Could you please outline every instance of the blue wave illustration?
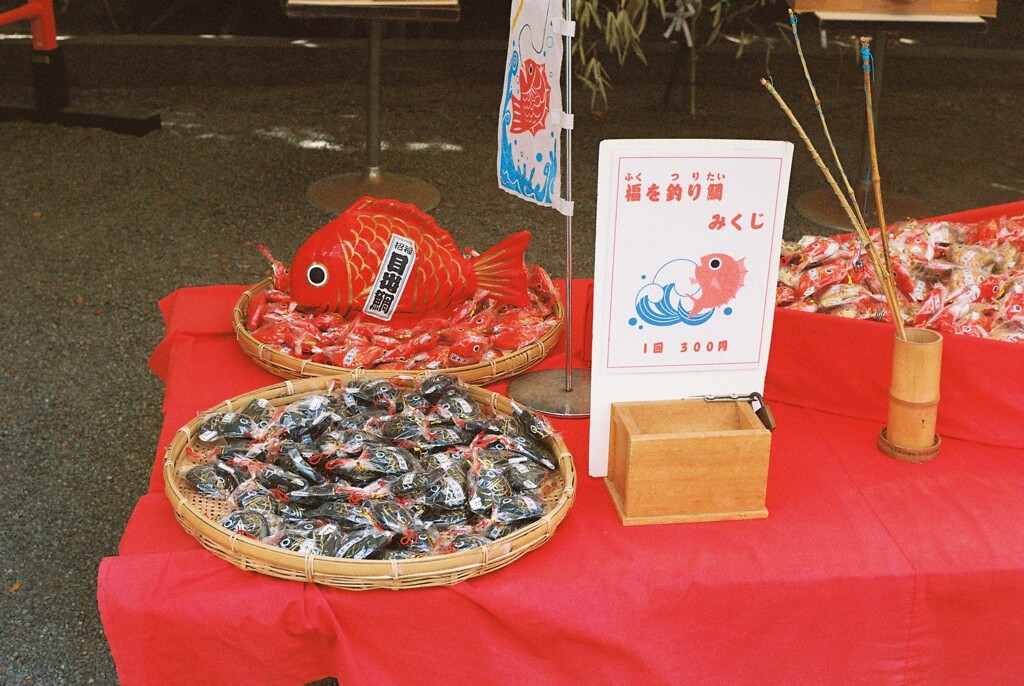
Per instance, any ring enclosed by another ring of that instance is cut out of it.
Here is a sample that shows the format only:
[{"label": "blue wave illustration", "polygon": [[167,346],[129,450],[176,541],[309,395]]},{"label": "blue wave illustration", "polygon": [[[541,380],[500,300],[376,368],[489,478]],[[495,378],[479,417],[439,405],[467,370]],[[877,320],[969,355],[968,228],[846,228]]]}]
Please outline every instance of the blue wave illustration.
[{"label": "blue wave illustration", "polygon": [[513,93],[513,82],[518,73],[520,64],[520,54],[517,49],[512,55],[502,108],[502,116],[499,146],[500,151],[498,176],[501,187],[530,199],[542,205],[552,206],[558,167],[558,138],[552,138],[552,148],[543,167],[543,178],[534,182],[538,167],[529,168],[527,164],[516,165],[508,133],[512,118],[511,102]]},{"label": "blue wave illustration", "polygon": [[636,312],[644,322],[656,326],[669,326],[681,323],[693,326],[698,326],[710,319],[714,312],[714,308],[705,311],[691,318],[690,312],[683,307],[681,303],[674,305],[670,302],[670,295],[675,288],[675,284],[664,285],[660,299],[653,301],[646,295],[639,297],[636,303]]}]

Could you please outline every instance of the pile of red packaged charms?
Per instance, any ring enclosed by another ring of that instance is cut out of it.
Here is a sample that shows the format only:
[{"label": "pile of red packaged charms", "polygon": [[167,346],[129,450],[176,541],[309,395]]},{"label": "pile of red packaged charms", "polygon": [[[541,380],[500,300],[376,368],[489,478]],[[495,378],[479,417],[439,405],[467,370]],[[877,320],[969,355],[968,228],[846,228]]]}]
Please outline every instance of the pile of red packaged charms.
[{"label": "pile of red packaged charms", "polygon": [[255,400],[239,412],[216,413],[204,420],[192,456],[201,463],[187,471],[185,478],[204,496],[228,501],[233,508],[219,523],[230,530],[299,553],[358,559],[402,559],[442,554],[484,545],[528,524],[544,514],[548,496],[556,495],[562,485],[556,458],[545,442],[553,430],[542,418],[513,404],[514,416],[501,416],[478,404],[456,378],[438,374],[397,384],[385,379],[355,380],[324,393],[307,395],[288,405],[276,408],[267,400]]},{"label": "pile of red packaged charms", "polygon": [[[971,224],[910,221],[889,226],[890,253],[904,324],[938,331],[1015,342],[1024,341],[1024,216],[989,220]],[[777,305],[784,308],[822,312],[850,318],[892,321],[892,316],[871,265],[856,238],[842,239],[807,235],[798,242],[783,243],[777,290]],[[880,247],[880,239],[875,231],[875,244]]]},{"label": "pile of red packaged charms", "polygon": [[402,323],[385,322],[360,314],[348,317],[336,312],[319,313],[299,310],[289,294],[287,267],[263,249],[274,270],[271,287],[254,293],[245,310],[245,327],[255,340],[285,354],[317,363],[350,369],[433,370],[470,365],[491,361],[535,343],[560,323],[557,312],[558,294],[547,272],[538,265],[527,265],[529,305],[524,307],[498,303],[484,290],[477,290],[471,298],[453,308],[442,317],[430,316]]}]

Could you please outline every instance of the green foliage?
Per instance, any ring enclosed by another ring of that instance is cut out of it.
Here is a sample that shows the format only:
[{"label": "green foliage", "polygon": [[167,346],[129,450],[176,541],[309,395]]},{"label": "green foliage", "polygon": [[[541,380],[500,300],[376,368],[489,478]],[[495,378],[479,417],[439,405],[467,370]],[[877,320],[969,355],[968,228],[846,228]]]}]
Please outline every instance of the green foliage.
[{"label": "green foliage", "polygon": [[740,39],[737,55],[742,54],[748,32],[762,33],[761,23],[751,19],[751,13],[782,0],[574,0],[574,17],[577,24],[577,33],[574,45],[575,75],[591,93],[591,107],[594,111],[607,108],[610,78],[602,62],[602,53],[609,53],[622,65],[631,54],[647,65],[647,60],[641,45],[641,38],[648,27],[649,19],[654,12],[664,27],[675,12],[685,10],[689,16],[685,19],[694,43],[691,53],[695,59],[697,52],[712,45],[721,38],[723,31],[740,31]]}]

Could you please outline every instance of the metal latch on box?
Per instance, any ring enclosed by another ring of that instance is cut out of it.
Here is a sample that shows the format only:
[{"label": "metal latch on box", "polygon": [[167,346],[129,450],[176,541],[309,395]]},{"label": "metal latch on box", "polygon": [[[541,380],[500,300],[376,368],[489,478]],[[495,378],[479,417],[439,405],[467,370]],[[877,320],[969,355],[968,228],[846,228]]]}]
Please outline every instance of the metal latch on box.
[{"label": "metal latch on box", "polygon": [[771,412],[764,400],[762,395],[758,392],[754,392],[748,395],[731,394],[727,395],[705,395],[703,397],[706,402],[734,402],[744,400],[749,401],[756,415],[770,432],[774,431],[777,425]]}]

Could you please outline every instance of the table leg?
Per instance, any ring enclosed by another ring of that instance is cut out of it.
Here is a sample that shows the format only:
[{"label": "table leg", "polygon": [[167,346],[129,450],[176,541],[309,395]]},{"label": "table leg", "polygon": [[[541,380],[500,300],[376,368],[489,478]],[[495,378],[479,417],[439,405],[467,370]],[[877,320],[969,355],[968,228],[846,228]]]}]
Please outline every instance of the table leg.
[{"label": "table leg", "polygon": [[382,171],[381,165],[380,97],[381,93],[381,64],[383,21],[379,19],[371,19],[368,50],[369,73],[367,99],[366,171],[345,173],[323,179],[311,185],[309,195],[313,202],[327,210],[340,213],[364,196],[393,199],[412,204],[427,212],[440,203],[440,192],[430,183],[405,175]]}]

